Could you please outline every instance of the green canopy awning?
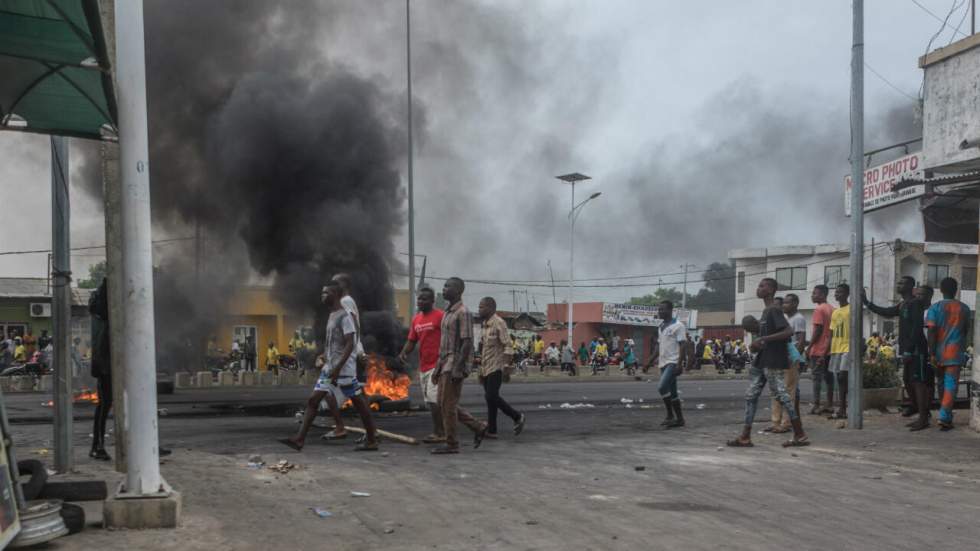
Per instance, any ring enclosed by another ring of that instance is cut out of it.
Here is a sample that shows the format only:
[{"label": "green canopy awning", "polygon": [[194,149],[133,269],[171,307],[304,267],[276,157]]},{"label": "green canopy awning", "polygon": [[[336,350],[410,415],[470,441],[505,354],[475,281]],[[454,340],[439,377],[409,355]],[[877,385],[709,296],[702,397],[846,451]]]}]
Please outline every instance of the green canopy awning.
[{"label": "green canopy awning", "polygon": [[98,0],[0,0],[0,129],[5,129],[97,139],[113,135],[117,116],[109,63],[100,16]]}]

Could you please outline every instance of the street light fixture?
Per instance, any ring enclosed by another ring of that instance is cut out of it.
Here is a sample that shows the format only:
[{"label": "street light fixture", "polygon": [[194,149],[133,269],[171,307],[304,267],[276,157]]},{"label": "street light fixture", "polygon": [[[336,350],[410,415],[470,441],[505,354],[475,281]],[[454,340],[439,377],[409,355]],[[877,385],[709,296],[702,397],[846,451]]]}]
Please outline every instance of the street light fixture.
[{"label": "street light fixture", "polygon": [[572,346],[573,340],[573,313],[574,291],[574,231],[575,221],[583,206],[590,201],[600,196],[602,192],[595,192],[588,198],[577,204],[575,202],[575,184],[579,182],[592,179],[589,176],[576,172],[555,177],[563,182],[571,185],[571,208],[568,215],[570,222],[570,255],[569,278],[568,300],[567,309],[567,342],[568,346]]}]

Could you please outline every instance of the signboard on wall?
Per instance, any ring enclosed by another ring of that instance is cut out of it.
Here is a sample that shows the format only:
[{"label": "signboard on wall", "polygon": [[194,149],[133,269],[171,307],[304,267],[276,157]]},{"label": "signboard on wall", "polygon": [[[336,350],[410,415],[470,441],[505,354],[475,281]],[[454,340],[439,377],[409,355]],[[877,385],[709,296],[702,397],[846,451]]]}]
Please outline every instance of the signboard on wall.
[{"label": "signboard on wall", "polygon": [[[623,303],[603,303],[602,323],[658,327],[661,322],[658,316],[658,306],[638,305]],[[696,327],[697,317],[697,311],[674,308],[674,316],[689,328]]]},{"label": "signboard on wall", "polygon": [[[865,170],[863,177],[864,181],[863,202],[864,212],[869,212],[920,197],[926,192],[923,185],[907,187],[897,192],[892,191],[894,185],[906,179],[921,179],[923,175],[921,153],[913,153],[888,162]],[[845,216],[851,216],[851,178],[849,174],[844,178],[845,198]]]}]

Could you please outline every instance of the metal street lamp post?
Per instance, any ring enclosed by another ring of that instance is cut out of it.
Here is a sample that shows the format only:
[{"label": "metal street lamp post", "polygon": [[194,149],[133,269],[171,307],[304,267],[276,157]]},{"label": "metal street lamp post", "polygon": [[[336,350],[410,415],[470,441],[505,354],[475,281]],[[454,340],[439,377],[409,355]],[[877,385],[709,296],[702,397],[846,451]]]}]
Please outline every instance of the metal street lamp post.
[{"label": "metal street lamp post", "polygon": [[588,202],[602,194],[599,192],[594,193],[588,198],[577,204],[575,202],[575,183],[592,179],[588,176],[580,173],[571,173],[556,177],[556,178],[571,185],[571,207],[568,217],[570,221],[570,250],[569,283],[567,311],[567,344],[572,347],[573,337],[573,314],[574,292],[574,233],[575,221],[581,208]]}]

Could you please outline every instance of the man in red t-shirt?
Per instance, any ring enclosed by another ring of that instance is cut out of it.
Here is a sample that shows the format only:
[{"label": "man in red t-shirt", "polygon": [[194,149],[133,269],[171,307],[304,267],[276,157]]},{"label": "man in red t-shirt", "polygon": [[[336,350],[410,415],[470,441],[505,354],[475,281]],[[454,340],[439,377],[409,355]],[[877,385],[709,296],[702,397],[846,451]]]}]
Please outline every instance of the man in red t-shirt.
[{"label": "man in red t-shirt", "polygon": [[431,288],[425,287],[418,292],[417,301],[418,312],[412,320],[407,341],[399,356],[401,362],[407,362],[407,356],[414,350],[417,342],[419,349],[419,380],[424,400],[431,412],[433,423],[433,433],[424,439],[424,443],[442,443],[446,441],[438,399],[438,387],[431,377],[439,359],[441,335],[441,323],[445,312],[434,308],[435,294]]},{"label": "man in red t-shirt", "polygon": [[[831,317],[835,309],[827,302],[828,286],[820,284],[814,287],[811,296],[812,301],[816,306],[812,318],[812,327],[811,342],[807,353],[810,363],[813,393],[813,405],[810,414],[833,413],[833,401],[835,381],[834,376],[828,368],[831,335],[830,328]],[[822,387],[825,382],[827,387],[827,404],[822,409],[820,405]]]}]

